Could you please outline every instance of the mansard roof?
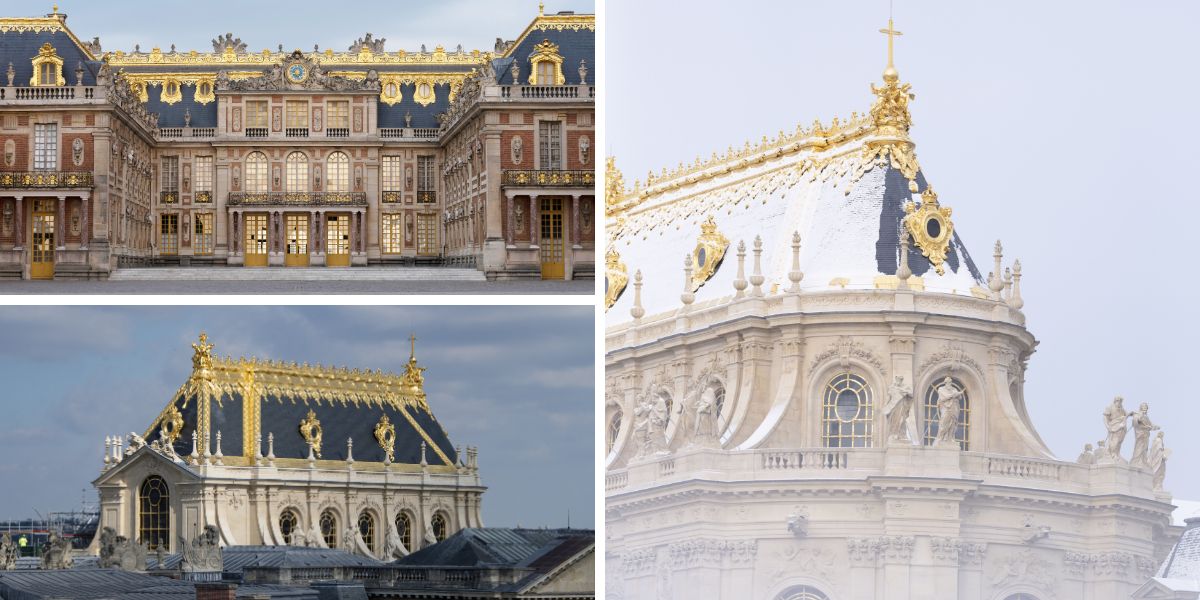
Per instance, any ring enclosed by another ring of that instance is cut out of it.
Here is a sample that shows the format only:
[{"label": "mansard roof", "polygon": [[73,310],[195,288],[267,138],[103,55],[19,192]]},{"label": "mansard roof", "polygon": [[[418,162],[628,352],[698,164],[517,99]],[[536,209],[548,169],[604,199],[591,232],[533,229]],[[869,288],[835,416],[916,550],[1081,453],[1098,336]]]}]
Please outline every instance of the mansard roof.
[{"label": "mansard roof", "polygon": [[[563,58],[562,69],[568,83],[579,84],[578,69],[581,60],[587,60],[586,84],[595,84],[595,22],[594,15],[575,14],[570,12],[561,12],[554,15],[539,15],[505,53],[495,61],[494,67],[499,85],[527,85],[530,72],[530,56],[535,52],[535,46],[548,40],[557,46],[559,55]],[[513,82],[510,69],[514,59],[521,69],[517,82]]]},{"label": "mansard roof", "polygon": [[81,62],[84,67],[83,86],[96,86],[96,74],[100,64],[90,51],[66,26],[66,15],[56,12],[44,17],[24,18],[0,18],[0,78],[4,78],[3,73],[11,62],[15,73],[14,86],[28,86],[33,76],[32,59],[38,56],[42,45],[48,43],[54,48],[57,56],[63,60],[63,76],[69,86],[74,84],[74,71]]}]

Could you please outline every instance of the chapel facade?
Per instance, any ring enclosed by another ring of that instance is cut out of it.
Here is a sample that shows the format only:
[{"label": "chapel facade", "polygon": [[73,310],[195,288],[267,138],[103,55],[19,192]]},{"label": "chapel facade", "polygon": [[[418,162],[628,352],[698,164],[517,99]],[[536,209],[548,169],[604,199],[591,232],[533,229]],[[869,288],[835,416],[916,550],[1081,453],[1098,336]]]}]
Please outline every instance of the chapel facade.
[{"label": "chapel facade", "polygon": [[476,448],[454,447],[426,401],[423,370],[412,353],[401,374],[252,359],[219,358],[204,334],[193,346],[193,372],[143,434],[106,437],[101,472],[93,483],[100,495],[100,532],[92,543],[95,553],[116,547],[144,558],[147,553],[177,554],[204,535],[221,546],[285,545],[340,549],[372,559],[390,561],[447,538],[463,528],[482,527],[480,504],[485,488],[480,479]]},{"label": "chapel facade", "polygon": [[420,47],[420,51],[388,50],[383,39],[368,33],[344,50],[253,50],[230,33],[215,38],[210,52],[161,49],[103,52],[98,37],[86,43],[75,36],[57,8],[42,18],[0,18],[0,118],[0,276],[27,278],[105,278],[116,267],[155,264],[259,267],[400,265],[427,262],[473,265],[492,279],[531,277],[558,279],[593,276],[595,234],[594,15],[539,13],[515,40],[497,39],[493,51]]},{"label": "chapel facade", "polygon": [[979,600],[1124,599],[1149,579],[1179,533],[1171,524],[1171,495],[1162,488],[1167,452],[1147,405],[1097,402],[1096,436],[1077,459],[1053,456],[1031,418],[1023,381],[1038,342],[1026,326],[1019,260],[1006,264],[998,241],[986,266],[974,262],[953,223],[953,199],[939,198],[915,154],[908,103],[915,97],[890,58],[869,112],[804,127],[626,185],[611,158],[607,169],[606,334],[606,590],[611,599],[752,598],[767,600],[842,600],[948,598]]}]

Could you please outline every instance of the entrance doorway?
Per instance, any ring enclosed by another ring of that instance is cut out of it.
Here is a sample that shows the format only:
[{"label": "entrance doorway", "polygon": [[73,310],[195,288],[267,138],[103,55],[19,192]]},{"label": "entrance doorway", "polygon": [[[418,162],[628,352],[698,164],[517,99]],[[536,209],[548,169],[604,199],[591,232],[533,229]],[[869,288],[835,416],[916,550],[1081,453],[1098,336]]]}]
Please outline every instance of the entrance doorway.
[{"label": "entrance doorway", "polygon": [[350,266],[350,219],[348,214],[327,215],[327,225],[326,266]]},{"label": "entrance doorway", "polygon": [[540,212],[540,223],[541,273],[542,279],[564,279],[563,204],[563,200],[559,198],[541,199]]},{"label": "entrance doorway", "polygon": [[55,245],[55,221],[56,217],[54,200],[35,200],[32,221],[31,269],[30,274],[31,279],[53,279],[54,275]]},{"label": "entrance doorway", "polygon": [[268,263],[268,240],[267,215],[262,213],[245,215],[245,256],[244,265],[248,267],[265,267]]},{"label": "entrance doorway", "polygon": [[310,214],[286,214],[285,218],[286,226],[286,243],[285,266],[309,266],[309,251],[308,247]]}]

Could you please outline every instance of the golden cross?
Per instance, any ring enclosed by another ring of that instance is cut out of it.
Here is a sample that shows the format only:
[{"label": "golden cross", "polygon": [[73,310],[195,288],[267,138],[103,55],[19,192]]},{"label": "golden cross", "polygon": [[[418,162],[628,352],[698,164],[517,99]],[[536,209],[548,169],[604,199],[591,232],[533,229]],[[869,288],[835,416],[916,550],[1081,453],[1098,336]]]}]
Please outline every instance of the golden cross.
[{"label": "golden cross", "polygon": [[888,66],[893,67],[893,46],[894,36],[903,35],[902,32],[895,30],[893,26],[893,22],[891,18],[889,18],[887,29],[880,29],[879,32],[888,35]]}]

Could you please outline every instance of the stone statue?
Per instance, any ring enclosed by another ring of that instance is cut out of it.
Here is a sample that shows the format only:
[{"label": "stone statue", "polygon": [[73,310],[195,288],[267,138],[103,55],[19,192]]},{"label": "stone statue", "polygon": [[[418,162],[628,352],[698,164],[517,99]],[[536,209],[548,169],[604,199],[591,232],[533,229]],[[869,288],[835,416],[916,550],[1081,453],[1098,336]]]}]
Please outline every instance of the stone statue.
[{"label": "stone statue", "polygon": [[289,546],[302,547],[308,546],[308,544],[305,533],[299,529],[294,529],[290,534]]},{"label": "stone statue", "polygon": [[8,65],[6,73],[7,81],[7,86],[12,87],[14,83],[15,73],[14,67],[12,62],[10,61]]},{"label": "stone statue", "polygon": [[130,432],[128,446],[125,452],[125,456],[131,455],[139,449],[147,445],[146,440],[142,437],[134,432]]},{"label": "stone statue", "polygon": [[590,157],[590,140],[588,136],[584,135],[579,138],[578,146],[579,150],[579,159],[581,164],[588,164]]},{"label": "stone statue", "polygon": [[426,523],[423,539],[423,547],[428,547],[437,543],[437,539],[433,531],[432,521]]},{"label": "stone statue", "polygon": [[1149,437],[1151,432],[1160,428],[1153,424],[1148,416],[1148,403],[1141,403],[1139,411],[1131,415],[1131,425],[1135,434],[1135,442],[1130,464],[1136,467],[1146,468],[1150,466],[1147,456],[1149,444]]},{"label": "stone statue", "polygon": [[7,570],[14,570],[16,567],[16,563],[18,548],[7,532],[0,537],[0,571]]},{"label": "stone statue", "polygon": [[226,48],[231,48],[237,53],[245,53],[247,46],[240,38],[234,38],[231,33],[226,33],[223,38],[220,35],[216,38],[212,40],[213,52],[220,53],[224,52]]},{"label": "stone statue", "polygon": [[510,73],[512,77],[511,85],[519,85],[519,74],[520,68],[518,62],[514,59],[511,65],[510,69]]},{"label": "stone statue", "polygon": [[217,72],[215,80],[215,88],[218,90],[227,90],[230,86],[231,79],[227,70],[222,69]]},{"label": "stone statue", "polygon": [[1108,457],[1117,462],[1123,462],[1120,452],[1127,430],[1127,422],[1128,414],[1123,407],[1123,398],[1118,396],[1112,402],[1104,411],[1103,415],[1108,433],[1105,445]]},{"label": "stone statue", "polygon": [[389,523],[382,559],[386,560],[391,559],[400,559],[409,554],[408,550],[404,545],[402,540],[394,523]]},{"label": "stone statue", "polygon": [[580,85],[586,85],[586,81],[588,70],[586,63],[586,59],[581,59],[578,70],[579,75],[580,79]]},{"label": "stone statue", "polygon": [[516,165],[520,165],[523,161],[523,138],[518,135],[511,138],[510,145],[511,162]]},{"label": "stone statue", "polygon": [[72,143],[72,161],[75,166],[82,166],[84,155],[84,144],[82,138],[75,138]]},{"label": "stone statue", "polygon": [[523,203],[516,202],[514,207],[515,219],[515,231],[524,232],[524,212]]},{"label": "stone statue", "polygon": [[952,444],[960,448],[956,439],[957,430],[960,420],[960,402],[963,392],[956,387],[950,377],[946,376],[936,390],[937,398],[937,404],[939,412],[938,435],[932,446],[938,447],[944,444]]},{"label": "stone statue", "polygon": [[1094,464],[1096,460],[1096,456],[1093,450],[1093,444],[1087,443],[1077,459],[1077,462],[1082,465],[1090,465]]},{"label": "stone statue", "polygon": [[57,532],[51,531],[48,537],[47,544],[43,547],[41,561],[41,569],[69,569],[72,565],[73,561],[70,541],[60,536]]},{"label": "stone statue", "polygon": [[1163,446],[1163,439],[1164,433],[1159,431],[1149,451],[1149,466],[1153,474],[1153,489],[1160,492],[1163,488],[1163,484],[1165,477],[1165,473],[1166,463],[1171,451]]},{"label": "stone statue", "polygon": [[182,556],[181,569],[185,572],[219,572],[223,570],[222,551],[220,544],[220,536],[216,527],[212,525],[206,525],[201,533],[189,543],[180,536],[180,547]]},{"label": "stone statue", "polygon": [[635,436],[640,442],[637,457],[655,454],[663,454],[667,452],[665,441],[665,433],[669,417],[669,411],[666,404],[666,396],[649,392],[641,400],[634,412],[634,428]]},{"label": "stone statue", "polygon": [[887,435],[889,441],[906,441],[914,445],[920,443],[915,422],[915,415],[912,410],[913,406],[913,390],[905,381],[903,376],[898,375],[889,389],[888,401],[884,408],[887,425]]},{"label": "stone statue", "polygon": [[720,407],[717,402],[717,386],[705,380],[703,387],[692,393],[680,403],[680,413],[684,412],[687,405],[690,409],[693,419],[691,446],[707,448],[720,448],[718,419]]},{"label": "stone statue", "polygon": [[329,548],[325,541],[323,533],[318,524],[314,522],[308,534],[305,536],[306,540],[306,544],[308,547]]}]

